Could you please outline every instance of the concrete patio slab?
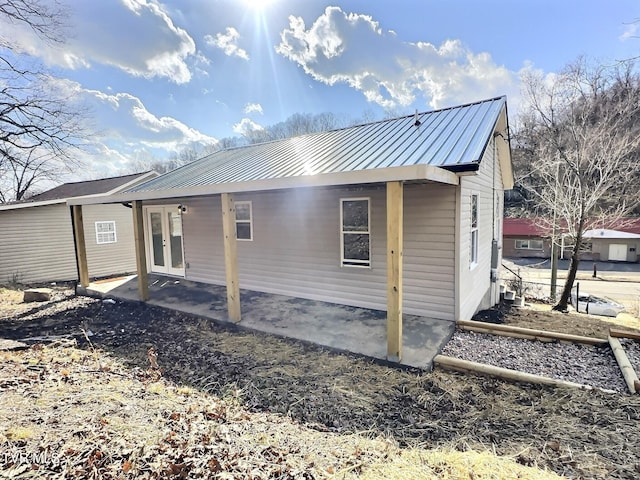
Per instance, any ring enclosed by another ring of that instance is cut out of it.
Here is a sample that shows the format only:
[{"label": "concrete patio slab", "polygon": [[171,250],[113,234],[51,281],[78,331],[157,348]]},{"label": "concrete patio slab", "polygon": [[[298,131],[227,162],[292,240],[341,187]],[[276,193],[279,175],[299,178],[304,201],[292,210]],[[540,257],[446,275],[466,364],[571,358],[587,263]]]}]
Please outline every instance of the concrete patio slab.
[{"label": "concrete patio slab", "polygon": [[[237,325],[251,329],[314,343],[334,349],[363,355],[380,360],[386,360],[386,312],[241,289],[241,301],[242,321]],[[221,322],[228,322],[225,287],[156,275],[149,275],[150,299],[148,303],[209,318]],[[453,334],[455,327],[454,322],[410,315],[403,315],[403,352],[401,365],[431,370],[434,358]],[[138,300],[137,276],[91,283],[87,289],[78,287],[78,293],[93,296]]]}]

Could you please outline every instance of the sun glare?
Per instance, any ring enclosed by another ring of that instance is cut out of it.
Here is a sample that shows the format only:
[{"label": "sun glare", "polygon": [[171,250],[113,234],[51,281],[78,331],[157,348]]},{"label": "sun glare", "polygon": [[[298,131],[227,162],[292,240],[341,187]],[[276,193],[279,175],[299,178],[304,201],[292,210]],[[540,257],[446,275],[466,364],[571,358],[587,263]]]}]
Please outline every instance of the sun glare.
[{"label": "sun glare", "polygon": [[250,9],[256,11],[261,11],[268,7],[268,6],[272,4],[277,0],[242,0],[245,5]]}]

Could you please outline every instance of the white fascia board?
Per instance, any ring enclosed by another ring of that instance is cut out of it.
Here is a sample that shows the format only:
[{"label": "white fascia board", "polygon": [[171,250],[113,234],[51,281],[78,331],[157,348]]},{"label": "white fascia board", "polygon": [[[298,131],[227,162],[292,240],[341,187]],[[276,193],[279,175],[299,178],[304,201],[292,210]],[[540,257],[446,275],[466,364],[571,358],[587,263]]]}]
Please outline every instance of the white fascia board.
[{"label": "white fascia board", "polygon": [[0,205],[0,211],[3,211],[19,209],[36,207],[66,203],[67,199],[56,199],[50,200],[33,202],[29,202],[10,204]]},{"label": "white fascia board", "polygon": [[442,168],[428,165],[413,165],[380,169],[364,170],[268,179],[188,187],[152,191],[132,192],[91,198],[85,197],[78,197],[67,200],[69,205],[81,205],[103,203],[119,203],[137,200],[151,200],[211,195],[226,193],[234,193],[275,190],[297,188],[305,188],[380,183],[391,181],[429,181],[454,185],[459,185],[459,176]]}]

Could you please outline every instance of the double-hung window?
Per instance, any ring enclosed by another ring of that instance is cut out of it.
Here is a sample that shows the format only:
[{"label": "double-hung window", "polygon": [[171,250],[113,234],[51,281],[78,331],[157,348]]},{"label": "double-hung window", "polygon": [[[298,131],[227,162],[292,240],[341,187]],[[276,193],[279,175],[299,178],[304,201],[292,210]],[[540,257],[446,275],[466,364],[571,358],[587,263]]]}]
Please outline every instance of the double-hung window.
[{"label": "double-hung window", "polygon": [[236,234],[238,240],[253,241],[252,231],[253,233],[252,222],[252,201],[235,201],[236,223]]},{"label": "double-hung window", "polygon": [[473,268],[478,262],[478,219],[479,215],[478,208],[478,194],[471,194],[470,217],[470,264]]},{"label": "double-hung window", "polygon": [[370,267],[371,263],[370,254],[370,202],[369,198],[346,198],[340,200],[341,204],[340,214],[341,226],[341,266]]},{"label": "double-hung window", "polygon": [[117,239],[116,234],[116,228],[115,221],[95,221],[96,243],[101,244],[116,243]]}]

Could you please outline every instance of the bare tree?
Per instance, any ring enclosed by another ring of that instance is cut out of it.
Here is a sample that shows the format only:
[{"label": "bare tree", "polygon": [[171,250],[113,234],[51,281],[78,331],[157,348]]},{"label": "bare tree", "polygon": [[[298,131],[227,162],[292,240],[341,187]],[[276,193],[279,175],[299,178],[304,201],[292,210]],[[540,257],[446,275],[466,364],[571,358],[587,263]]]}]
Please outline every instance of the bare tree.
[{"label": "bare tree", "polygon": [[[79,165],[72,152],[83,143],[84,134],[82,126],[83,111],[73,107],[73,103],[56,79],[43,70],[36,60],[21,53],[21,45],[14,45],[11,39],[0,36],[0,202],[23,199],[38,182],[45,179],[55,180],[65,171],[70,171]],[[44,42],[54,44],[62,42],[65,11],[58,3],[47,3],[36,0],[0,0],[0,19],[5,23],[22,24],[27,26]]]},{"label": "bare tree", "polygon": [[640,79],[630,63],[614,67],[590,66],[583,58],[551,78],[533,73],[523,79],[529,107],[522,113],[519,146],[529,153],[530,164],[529,171],[522,180],[535,204],[541,217],[547,220],[550,232],[555,226],[562,226],[573,245],[569,270],[561,296],[554,309],[563,311],[567,309],[578,267],[584,231],[595,226],[606,227],[629,212],[640,203],[640,190],[637,185],[640,168]]}]

